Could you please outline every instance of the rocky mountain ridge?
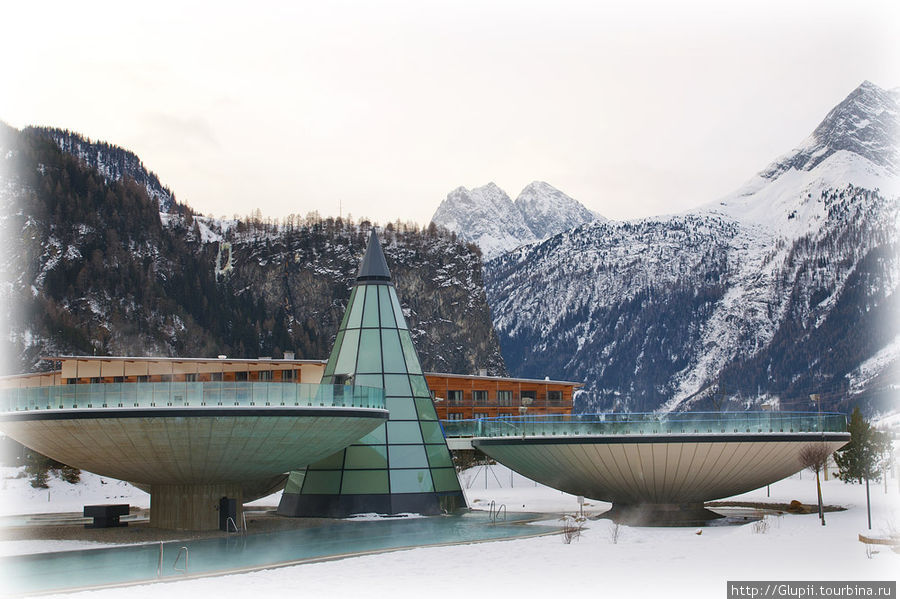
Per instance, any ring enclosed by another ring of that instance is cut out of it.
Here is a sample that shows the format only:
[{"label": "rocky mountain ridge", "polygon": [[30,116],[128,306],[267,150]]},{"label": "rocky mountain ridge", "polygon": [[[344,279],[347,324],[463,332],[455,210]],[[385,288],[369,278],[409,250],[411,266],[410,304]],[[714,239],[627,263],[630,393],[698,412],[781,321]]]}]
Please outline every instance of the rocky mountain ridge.
[{"label": "rocky mountain ridge", "polygon": [[[223,220],[196,215],[173,201],[168,213],[143,182],[133,179],[115,156],[106,155],[103,145],[62,144],[45,129],[17,130],[0,124],[0,238],[3,244],[0,260],[0,318],[7,335],[3,341],[4,373],[28,372],[45,367],[39,356],[61,354],[258,357],[292,351],[302,358],[326,358],[347,300],[371,224],[317,216],[289,217],[278,223],[259,219]],[[483,291],[481,258],[477,250],[435,227],[426,230],[394,222],[383,227],[384,250],[424,366],[430,370],[472,373],[483,367],[498,375],[505,372]]]},{"label": "rocky mountain ridge", "polygon": [[832,111],[811,137],[819,146],[805,145],[761,172],[733,194],[686,214],[621,222],[590,223],[536,244],[521,247],[486,264],[486,288],[507,364],[513,374],[542,373],[587,382],[580,409],[677,410],[777,402],[796,409],[809,409],[809,393],[820,393],[834,408],[855,401],[876,404],[892,401],[900,384],[900,329],[896,319],[900,260],[898,256],[898,210],[900,186],[893,168],[898,132],[896,95],[865,83]]},{"label": "rocky mountain ridge", "polygon": [[522,245],[542,240],[586,222],[605,219],[587,208],[577,201],[545,182],[534,181],[523,189],[514,202],[502,189],[492,182],[480,187],[470,189],[459,187],[450,192],[445,200],[440,204],[432,218],[432,222],[454,232],[463,239],[478,245],[487,261]]}]

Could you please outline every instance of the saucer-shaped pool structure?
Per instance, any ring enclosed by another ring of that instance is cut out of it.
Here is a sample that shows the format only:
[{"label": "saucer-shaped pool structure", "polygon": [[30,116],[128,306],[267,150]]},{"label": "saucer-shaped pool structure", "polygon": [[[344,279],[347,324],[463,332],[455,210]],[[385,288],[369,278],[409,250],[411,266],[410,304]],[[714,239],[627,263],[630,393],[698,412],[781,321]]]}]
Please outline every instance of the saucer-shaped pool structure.
[{"label": "saucer-shaped pool structure", "polygon": [[237,505],[277,489],[289,472],[339,451],[383,424],[388,417],[381,388],[279,383],[219,382],[153,383],[94,384],[3,390],[0,431],[24,445],[61,462],[94,473],[135,483],[151,492],[151,525],[165,528],[188,529],[215,529],[220,525],[216,508],[221,497],[237,499]]},{"label": "saucer-shaped pool structure", "polygon": [[540,417],[507,417],[448,424],[447,436],[470,436],[473,447],[528,478],[569,493],[614,503],[614,513],[638,515],[648,520],[705,520],[715,515],[703,509],[703,502],[746,492],[785,478],[803,469],[799,454],[809,444],[823,444],[832,452],[850,441],[844,414],[763,412],[759,413],[604,414]]}]

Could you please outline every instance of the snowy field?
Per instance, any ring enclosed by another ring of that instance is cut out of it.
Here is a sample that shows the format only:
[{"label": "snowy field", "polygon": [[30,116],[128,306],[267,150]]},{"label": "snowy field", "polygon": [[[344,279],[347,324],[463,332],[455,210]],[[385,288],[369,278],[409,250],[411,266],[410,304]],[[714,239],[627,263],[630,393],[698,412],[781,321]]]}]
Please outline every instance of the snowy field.
[{"label": "snowy field", "polygon": [[[726,580],[896,580],[900,567],[900,556],[883,547],[870,556],[856,535],[867,534],[865,487],[831,480],[822,484],[826,504],[846,506],[847,511],[826,513],[827,526],[821,527],[815,514],[768,517],[765,525],[694,528],[620,527],[615,541],[613,525],[606,520],[588,521],[580,538],[567,545],[560,535],[530,539],[418,549],[219,577],[67,595],[95,599],[167,597],[227,597],[272,596],[397,598],[416,597],[526,597],[558,595],[620,597],[725,597]],[[499,466],[469,470],[461,475],[470,507],[486,509],[492,500],[512,511],[536,511],[574,514],[579,508],[575,497],[533,483]],[[125,484],[85,475],[86,484],[66,489],[60,481],[52,482],[48,502],[47,491],[31,491],[24,479],[4,479],[1,514],[78,511],[86,501],[120,501],[146,507],[149,496]],[[892,478],[885,484],[871,485],[873,533],[882,535],[900,530],[900,480]],[[803,473],[771,485],[769,498],[765,488],[737,497],[746,501],[815,503],[815,484],[812,475]],[[5,554],[77,548],[78,542],[27,542],[3,542]],[[587,500],[586,513],[602,513],[610,504]],[[277,505],[278,495],[258,500],[255,505]]]}]

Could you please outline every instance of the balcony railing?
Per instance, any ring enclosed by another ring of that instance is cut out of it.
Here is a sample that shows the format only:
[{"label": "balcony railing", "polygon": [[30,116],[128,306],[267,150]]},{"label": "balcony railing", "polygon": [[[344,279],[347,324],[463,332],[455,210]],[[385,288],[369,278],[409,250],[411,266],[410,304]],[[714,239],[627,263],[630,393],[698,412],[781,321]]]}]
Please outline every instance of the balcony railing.
[{"label": "balcony railing", "polygon": [[385,408],[383,389],[358,386],[305,384],[276,382],[218,382],[103,383],[0,389],[0,412],[9,412],[56,409],[107,408],[212,407],[252,407],[279,406]]},{"label": "balcony railing", "polygon": [[528,437],[604,435],[651,435],[655,434],[676,435],[757,433],[832,432],[847,432],[846,415],[841,413],[773,412],[730,412],[716,413],[694,412],[672,414],[640,413],[586,414],[534,416],[509,416],[464,420],[442,421],[445,437]]}]

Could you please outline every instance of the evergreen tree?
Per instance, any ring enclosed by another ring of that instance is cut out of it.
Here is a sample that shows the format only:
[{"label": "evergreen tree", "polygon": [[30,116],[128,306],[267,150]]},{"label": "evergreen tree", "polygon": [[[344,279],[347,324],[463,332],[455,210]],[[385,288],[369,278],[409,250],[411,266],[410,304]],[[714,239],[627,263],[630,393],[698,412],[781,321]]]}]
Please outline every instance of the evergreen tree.
[{"label": "evergreen tree", "polygon": [[864,478],[879,480],[884,465],[884,461],[890,450],[891,442],[889,435],[871,427],[870,423],[864,419],[858,406],[851,414],[849,429],[852,440],[835,454],[835,461],[839,469],[839,477],[845,482],[857,482],[862,483]]}]

